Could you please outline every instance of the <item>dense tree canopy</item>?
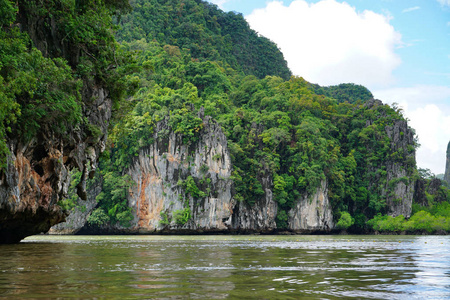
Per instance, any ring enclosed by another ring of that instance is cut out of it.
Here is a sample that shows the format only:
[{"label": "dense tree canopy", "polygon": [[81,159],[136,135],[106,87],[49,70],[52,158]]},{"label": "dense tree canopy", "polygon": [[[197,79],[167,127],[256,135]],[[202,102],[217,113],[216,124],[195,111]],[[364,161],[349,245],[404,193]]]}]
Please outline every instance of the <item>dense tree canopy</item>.
[{"label": "dense tree canopy", "polygon": [[122,28],[117,35],[119,41],[129,42],[144,38],[148,41],[156,41],[163,45],[169,45],[176,46],[180,49],[189,49],[191,56],[202,61],[224,61],[237,71],[263,78],[267,75],[275,75],[289,80],[291,73],[283,56],[275,44],[266,38],[258,35],[255,31],[251,29],[241,14],[233,12],[226,13],[220,10],[217,6],[206,1],[198,0],[132,0],[130,2],[134,9],[130,14],[121,17],[119,24]]}]

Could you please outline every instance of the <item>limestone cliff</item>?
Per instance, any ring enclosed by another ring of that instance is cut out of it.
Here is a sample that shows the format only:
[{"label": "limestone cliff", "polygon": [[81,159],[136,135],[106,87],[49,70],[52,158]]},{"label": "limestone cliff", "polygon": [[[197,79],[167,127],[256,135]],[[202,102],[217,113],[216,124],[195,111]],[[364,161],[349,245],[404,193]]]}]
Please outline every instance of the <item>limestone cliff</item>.
[{"label": "limestone cliff", "polygon": [[[42,130],[39,135],[25,145],[19,140],[13,139],[9,141],[11,155],[9,156],[6,171],[1,174],[0,185],[0,243],[18,242],[26,236],[48,231],[51,226],[64,221],[65,214],[56,203],[67,195],[70,177],[68,169],[77,168],[83,171],[85,180],[88,175],[88,171],[94,169],[100,152],[104,149],[107,127],[111,114],[111,102],[106,93],[103,89],[95,89],[96,100],[92,102],[92,106],[86,109],[86,118],[101,129],[103,134],[97,139],[88,136],[80,129],[71,131],[64,137],[58,136],[49,131]],[[80,187],[80,194],[84,196],[83,187]]]},{"label": "limestone cliff", "polygon": [[[386,161],[387,180],[386,195],[386,203],[388,207],[388,214],[395,217],[395,216],[402,215],[408,218],[411,216],[414,191],[413,169],[408,167],[407,163],[397,161],[394,159]],[[414,132],[408,127],[407,122],[403,120],[399,120],[392,126],[386,127],[386,131],[391,141],[391,152],[405,153],[406,159],[415,160],[415,151],[409,151],[407,147],[414,144]]]},{"label": "limestone cliff", "polygon": [[450,187],[450,141],[448,144],[446,155],[446,167],[444,176],[444,180]]},{"label": "limestone cliff", "polygon": [[[147,147],[142,148],[129,169],[124,172],[132,178],[133,183],[128,196],[128,204],[132,209],[134,217],[130,227],[109,224],[101,228],[91,228],[86,225],[81,231],[85,233],[194,233],[231,232],[248,233],[255,232],[268,233],[276,231],[277,205],[272,196],[273,181],[270,175],[264,176],[260,179],[265,193],[253,206],[233,199],[234,189],[231,176],[232,164],[226,138],[219,125],[213,120],[200,114],[203,120],[203,129],[199,134],[199,139],[196,143],[188,144],[183,143],[182,136],[173,132],[166,121],[159,122],[153,136],[155,143]],[[333,228],[333,218],[327,195],[327,187],[325,181],[312,197],[303,197],[295,208],[291,210],[290,230],[301,232],[328,231]],[[89,200],[83,209],[76,209],[73,216],[69,217],[68,222],[53,227],[50,233],[73,233],[80,230],[80,220],[86,220],[86,215],[94,208]],[[93,197],[99,194],[101,190],[92,190]]]},{"label": "limestone cliff", "polygon": [[[411,216],[415,182],[414,183],[415,157],[415,149],[414,130],[409,127],[405,119],[394,117],[390,125],[385,126],[385,130],[389,139],[389,156],[382,161],[382,164],[370,169],[369,172],[376,173],[380,170],[385,171],[385,177],[381,176],[377,176],[372,182],[372,187],[375,187],[386,202],[387,210],[388,215],[394,216],[402,215],[408,218]],[[376,100],[371,100],[365,104],[368,108],[373,109],[383,105],[382,101]],[[382,111],[380,115],[386,118],[386,114]],[[372,124],[373,120],[368,120],[367,125]]]},{"label": "limestone cliff", "polygon": [[[149,147],[141,150],[133,165],[127,172],[135,183],[129,194],[129,204],[135,213],[135,219],[130,230],[142,233],[149,232],[174,230],[181,231],[220,231],[228,229],[231,223],[234,205],[232,197],[231,164],[226,138],[218,124],[207,116],[203,121],[204,128],[197,143],[189,145],[183,144],[182,136],[169,130],[166,122],[159,122],[154,138],[156,142]],[[190,217],[185,222],[176,218],[176,213],[184,210],[189,211]],[[196,188],[203,192],[202,197],[189,191]],[[191,186],[187,187],[185,182],[189,182]]]},{"label": "limestone cliff", "polygon": [[442,180],[436,178],[428,179],[418,178],[415,185],[414,198],[413,197],[414,203],[427,207],[431,204],[429,199],[430,197],[434,200],[430,201],[433,203],[438,203],[445,202],[447,198],[447,195],[444,189],[441,188],[443,184]]},{"label": "limestone cliff", "polygon": [[[199,132],[197,141],[186,144],[182,135],[174,132],[170,127],[167,120],[157,123],[152,138],[154,144],[142,148],[134,159],[129,169],[123,171],[123,175],[129,175],[133,183],[128,194],[128,204],[131,208],[134,216],[130,227],[122,227],[116,224],[109,224],[100,229],[85,227],[83,232],[108,233],[184,233],[233,232],[248,233],[255,232],[268,233],[278,231],[276,221],[278,210],[277,204],[273,198],[273,181],[271,171],[261,170],[259,179],[264,193],[252,206],[245,202],[239,202],[234,199],[234,186],[231,174],[233,167],[227,140],[219,124],[209,117],[205,117],[201,110],[199,116],[203,121],[203,129]],[[386,204],[387,213],[393,216],[401,215],[410,216],[414,191],[413,172],[415,168],[414,133],[403,119],[395,116],[388,125],[381,127],[385,130],[388,159],[380,160],[378,164],[371,165],[368,171],[377,175],[371,183],[381,199],[379,203]],[[287,214],[287,230],[298,233],[328,232],[334,229],[334,221],[330,200],[327,180],[323,180],[312,195],[301,195]],[[373,100],[366,104],[369,109],[376,109],[383,105],[380,101]],[[367,120],[367,126],[371,125],[374,120]],[[67,229],[60,228],[54,232],[61,232]]]},{"label": "limestone cliff", "polygon": [[320,231],[331,231],[334,227],[333,217],[330,203],[328,197],[328,189],[326,181],[322,181],[321,185],[317,189],[316,193],[311,198],[307,196],[303,197],[289,213],[289,229],[295,232],[306,233]]},{"label": "limestone cliff", "polygon": [[253,206],[242,202],[237,205],[234,216],[232,226],[233,230],[247,232],[271,232],[277,228],[275,219],[277,214],[277,203],[273,200],[272,185],[272,180],[271,176],[266,176],[261,179],[263,189],[265,192],[264,196],[259,199]]},{"label": "limestone cliff", "polygon": [[[0,243],[10,243],[17,242],[29,235],[48,231],[52,225],[63,221],[66,215],[56,203],[67,195],[71,169],[76,168],[84,172],[77,192],[82,198],[86,198],[85,186],[86,178],[91,175],[95,169],[99,153],[104,150],[112,108],[112,102],[106,83],[97,77],[86,78],[78,76],[76,80],[81,84],[75,93],[81,107],[81,119],[58,127],[50,121],[24,120],[37,123],[36,134],[30,138],[24,138],[18,129],[21,124],[14,124],[10,133],[7,134],[6,141],[9,151],[6,168],[0,170]],[[59,26],[63,22],[68,22],[61,8],[55,15],[50,13],[55,3],[36,1],[20,1],[11,2],[15,7],[16,23],[11,26],[20,29],[24,36],[29,37],[28,43],[31,51],[39,50],[46,59],[58,58],[69,63],[65,66],[73,73],[82,58],[86,64],[89,59],[97,60],[86,54],[87,50],[85,43],[81,45]],[[26,105],[34,95],[25,93],[19,97],[22,105]],[[42,93],[52,93],[48,86],[41,85]],[[42,75],[45,70],[36,70],[36,76]]]},{"label": "limestone cliff", "polygon": [[66,234],[75,234],[79,232],[86,224],[87,220],[89,216],[98,204],[96,198],[100,194],[102,190],[102,181],[96,178],[90,182],[86,190],[87,195],[87,199],[85,200],[78,198],[76,202],[76,206],[69,211],[69,213],[64,222],[62,222],[51,227],[48,233],[51,234],[57,234],[61,235]]}]

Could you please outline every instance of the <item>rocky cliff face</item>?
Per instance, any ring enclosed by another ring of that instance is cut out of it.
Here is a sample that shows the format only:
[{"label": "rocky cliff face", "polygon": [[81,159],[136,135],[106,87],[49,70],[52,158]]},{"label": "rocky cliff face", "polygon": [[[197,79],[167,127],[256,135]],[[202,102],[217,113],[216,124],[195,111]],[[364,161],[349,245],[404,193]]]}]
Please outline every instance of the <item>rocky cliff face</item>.
[{"label": "rocky cliff face", "polygon": [[[262,199],[253,206],[249,206],[243,203],[237,203],[233,198],[233,183],[231,177],[232,165],[226,137],[218,124],[209,117],[205,117],[201,115],[204,125],[199,141],[194,144],[187,145],[183,143],[182,136],[171,131],[166,122],[159,122],[154,138],[156,142],[149,147],[141,149],[140,153],[133,165],[127,172],[131,177],[134,183],[129,195],[129,205],[135,213],[135,218],[130,228],[110,228],[106,230],[132,233],[176,232],[270,232],[276,229],[275,219],[277,210],[276,204],[272,199],[271,187],[272,183],[271,177],[262,179],[266,194]],[[190,217],[182,220],[182,213],[188,213]]]},{"label": "rocky cliff face", "polygon": [[78,199],[74,208],[70,210],[69,215],[65,219],[65,221],[55,225],[51,227],[48,233],[51,234],[61,235],[68,234],[75,234],[79,232],[86,224],[88,217],[98,204],[96,198],[100,194],[102,190],[102,185],[100,180],[94,180],[86,190],[87,196],[87,200]]},{"label": "rocky cliff face", "polygon": [[[415,167],[415,150],[414,131],[410,128],[405,120],[396,118],[391,122],[394,123],[384,128],[390,141],[390,157],[384,160],[382,166],[377,166],[378,168],[382,167],[386,172],[385,180],[375,180],[372,184],[377,186],[382,196],[386,201],[387,211],[388,215],[395,216],[402,215],[408,219],[411,215],[415,183],[413,178]],[[365,105],[369,108],[374,109],[378,106],[384,105],[380,100],[370,100]],[[370,170],[375,173],[377,169]],[[369,126],[372,121],[368,121]]]},{"label": "rocky cliff face", "polygon": [[[68,124],[67,129],[62,133],[57,133],[51,128],[51,124],[41,124],[38,132],[31,140],[25,141],[18,135],[15,129],[7,136],[7,142],[10,152],[7,162],[7,166],[0,174],[0,243],[10,243],[17,242],[29,235],[48,231],[52,225],[63,221],[66,215],[56,203],[67,195],[70,177],[69,170],[76,167],[83,172],[83,179],[78,188],[78,193],[82,198],[86,199],[85,185],[86,179],[95,169],[99,153],[104,150],[108,125],[111,117],[112,103],[107,91],[102,84],[93,79],[89,81],[83,82],[83,87],[80,91],[82,103],[82,116],[83,122],[78,124]],[[31,1],[17,1],[17,27],[30,37],[31,43],[47,57],[64,57],[73,68],[79,61],[81,56],[81,48],[70,43],[63,32],[56,27],[54,18],[50,15],[43,15],[45,10],[37,12]],[[90,128],[96,128],[95,137]]]},{"label": "rocky cliff face", "polygon": [[[264,176],[261,181],[265,194],[252,206],[242,202],[238,202],[233,199],[234,191],[231,177],[232,165],[226,137],[217,123],[209,117],[203,117],[204,126],[198,142],[188,145],[183,143],[182,136],[171,131],[165,121],[158,123],[154,136],[155,143],[140,150],[132,165],[125,173],[129,175],[134,183],[129,191],[128,202],[133,211],[134,217],[131,226],[127,228],[111,224],[92,232],[101,233],[192,233],[235,232],[248,233],[255,232],[268,233],[276,230],[277,205],[272,196],[272,176]],[[328,199],[325,181],[314,196],[300,199],[299,204],[290,212],[289,229],[300,232],[327,231],[333,229],[333,219]],[[53,227],[51,233],[73,233],[80,229],[80,220],[86,220],[86,215],[76,211],[73,217],[69,217],[68,222]],[[93,201],[88,201],[82,211],[89,213],[94,207],[89,204]],[[88,227],[84,227],[83,232],[90,232]],[[93,194],[98,194],[100,190]]]},{"label": "rocky cliff face", "polygon": [[432,202],[436,203],[440,203],[446,201],[447,197],[446,192],[440,187],[444,184],[439,178],[433,178],[429,180],[421,178],[418,178],[415,185],[414,198],[414,203],[416,203],[426,207],[430,205],[429,201],[429,197],[432,196]]},{"label": "rocky cliff face", "polygon": [[[38,136],[25,145],[19,140],[11,138],[9,142],[11,155],[9,156],[6,171],[1,174],[0,187],[0,243],[8,243],[17,242],[29,235],[46,232],[54,225],[63,221],[66,215],[56,203],[67,195],[70,177],[68,169],[77,168],[83,171],[83,179],[87,178],[90,171],[94,170],[99,154],[104,148],[106,137],[107,125],[111,116],[111,102],[104,90],[100,88],[90,90],[91,95],[97,96],[90,106],[85,108],[85,118],[102,130],[102,136],[95,138],[85,134],[81,129],[72,130],[64,137],[54,134],[49,130],[42,129]],[[86,197],[84,180],[79,188],[79,193],[82,197]]]},{"label": "rocky cliff face", "polygon": [[330,203],[328,197],[328,190],[326,181],[322,181],[321,185],[316,192],[311,198],[306,196],[301,199],[293,209],[289,213],[289,229],[295,232],[304,233],[319,231],[331,231],[334,227],[333,217]]},{"label": "rocky cliff face", "polygon": [[450,141],[448,144],[446,155],[446,167],[444,176],[444,180],[450,187]]},{"label": "rocky cliff face", "polygon": [[[127,172],[135,183],[129,194],[129,205],[135,213],[135,219],[130,230],[142,233],[173,230],[182,231],[221,231],[229,228],[235,203],[232,198],[231,163],[226,138],[223,134],[220,126],[207,116],[204,120],[204,128],[199,140],[196,144],[187,145],[183,144],[182,137],[169,130],[166,122],[159,122],[154,138],[156,142],[149,147],[141,150],[133,165]],[[183,220],[176,215],[184,211],[192,217]]]},{"label": "rocky cliff face", "polygon": [[275,219],[277,214],[277,203],[273,200],[272,185],[272,180],[271,176],[266,176],[261,179],[262,187],[265,192],[264,196],[257,201],[252,206],[245,203],[238,203],[237,207],[236,207],[232,225],[233,230],[244,232],[271,232],[277,228]]},{"label": "rocky cliff face", "polygon": [[[386,203],[389,209],[388,214],[395,217],[401,215],[405,216],[408,219],[411,215],[415,184],[412,175],[413,168],[408,168],[407,164],[394,160],[390,160],[386,162],[387,179],[386,196]],[[415,164],[415,151],[409,151],[407,147],[414,144],[414,134],[405,121],[401,120],[402,121],[396,121],[393,126],[388,126],[386,129],[388,136],[391,140],[391,148],[392,152],[405,153],[406,160],[414,160],[414,166]]]}]

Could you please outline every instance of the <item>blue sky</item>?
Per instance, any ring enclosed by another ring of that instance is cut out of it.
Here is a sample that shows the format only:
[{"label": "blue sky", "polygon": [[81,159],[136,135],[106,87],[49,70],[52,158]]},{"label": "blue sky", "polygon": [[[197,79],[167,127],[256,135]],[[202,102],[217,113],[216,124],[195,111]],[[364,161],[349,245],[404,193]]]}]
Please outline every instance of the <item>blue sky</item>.
[{"label": "blue sky", "polygon": [[243,14],[253,29],[277,43],[294,74],[314,83],[329,85],[347,82],[353,82],[368,87],[376,97],[386,103],[397,103],[402,107],[411,127],[415,129],[421,145],[417,152],[418,167],[428,168],[437,175],[445,171],[445,153],[450,137],[450,0],[286,0],[282,1],[262,0],[210,0],[225,11],[235,11]]}]

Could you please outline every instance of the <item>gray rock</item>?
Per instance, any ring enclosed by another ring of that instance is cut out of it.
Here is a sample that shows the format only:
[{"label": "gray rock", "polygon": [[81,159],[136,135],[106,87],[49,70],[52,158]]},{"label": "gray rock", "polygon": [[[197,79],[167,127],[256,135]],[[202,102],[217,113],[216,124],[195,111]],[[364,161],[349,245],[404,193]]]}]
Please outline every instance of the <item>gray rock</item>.
[{"label": "gray rock", "polygon": [[[16,137],[12,136],[8,138],[10,153],[6,170],[2,173],[0,183],[0,243],[12,243],[17,242],[27,236],[48,231],[54,225],[65,221],[66,214],[57,203],[67,196],[70,180],[69,170],[77,168],[87,174],[88,169],[95,170],[100,152],[104,150],[107,136],[107,128],[111,114],[111,100],[104,89],[99,87],[92,87],[83,91],[83,99],[94,99],[86,102],[83,113],[88,123],[74,128],[69,128],[65,134],[54,133],[50,128],[42,128],[36,137],[25,144]],[[87,127],[96,126],[102,135],[93,137]],[[85,182],[81,182],[80,194],[85,194]]]},{"label": "gray rock", "polygon": [[[182,136],[169,130],[167,122],[160,122],[154,135],[155,143],[141,150],[130,169],[126,171],[135,183],[131,189],[129,196],[129,205],[133,210],[135,217],[131,228],[125,231],[144,233],[163,231],[221,231],[229,229],[233,212],[234,202],[232,195],[231,162],[226,138],[218,124],[209,117],[203,117],[204,128],[199,136],[199,141],[194,144],[183,144]],[[198,199],[186,192],[182,184],[190,175],[199,187],[203,187],[203,192],[210,191],[205,197]],[[190,220],[184,224],[178,224],[173,216],[176,211],[180,211],[189,208],[191,215]],[[169,224],[162,224],[163,215],[167,216]]]},{"label": "gray rock", "polygon": [[[401,215],[408,219],[411,215],[415,184],[413,178],[415,166],[415,150],[413,146],[415,144],[414,137],[414,130],[410,128],[405,119],[394,119],[392,125],[385,126],[385,129],[390,141],[390,147],[391,153],[396,153],[403,158],[399,160],[394,157],[383,161],[383,165],[375,167],[367,171],[372,173],[376,173],[380,167],[384,167],[386,174],[385,181],[380,176],[371,182],[372,188],[376,189],[386,202],[387,210],[388,215],[395,217]],[[380,100],[370,100],[365,105],[369,108],[374,109],[383,104]],[[386,117],[386,112],[381,112],[381,117]],[[367,127],[372,124],[368,119]]]},{"label": "gray rock", "polygon": [[450,141],[448,144],[446,155],[446,165],[444,177],[444,181],[450,186]]},{"label": "gray rock", "polygon": [[[415,183],[413,179],[413,169],[409,168],[403,161],[399,162],[395,160],[386,160],[387,184],[383,194],[386,196],[386,203],[388,207],[388,215],[395,217],[401,215],[408,219],[411,215],[412,209],[412,204],[414,193]],[[408,153],[408,146],[414,145],[414,133],[405,120],[396,120],[393,126],[387,126],[386,131],[388,136],[391,140],[391,148],[392,152],[401,152],[406,153],[406,160],[413,160],[415,165],[415,151]]]},{"label": "gray rock", "polygon": [[328,189],[326,181],[322,181],[321,185],[317,189],[316,193],[310,197],[306,195],[299,201],[294,208],[289,211],[289,229],[296,232],[305,232],[328,231],[332,230],[334,227],[333,216],[328,196]]},{"label": "gray rock", "polygon": [[98,204],[96,198],[102,190],[101,182],[97,180],[88,188],[87,193],[87,200],[78,199],[76,204],[77,206],[70,211],[64,222],[55,225],[51,227],[48,233],[54,235],[75,234],[83,228],[86,224],[88,217]]}]

